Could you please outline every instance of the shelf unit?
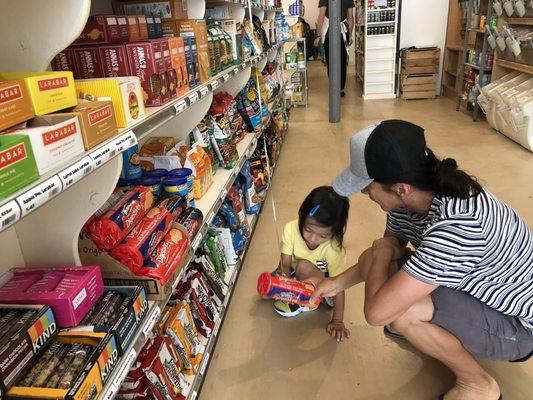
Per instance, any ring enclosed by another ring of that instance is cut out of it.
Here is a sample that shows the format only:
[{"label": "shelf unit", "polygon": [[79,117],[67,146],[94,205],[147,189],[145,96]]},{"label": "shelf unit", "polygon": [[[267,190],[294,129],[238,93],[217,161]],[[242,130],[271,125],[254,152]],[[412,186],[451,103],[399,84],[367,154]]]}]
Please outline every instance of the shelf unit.
[{"label": "shelf unit", "polygon": [[306,38],[292,38],[284,41],[283,56],[285,58],[285,54],[295,51],[297,52],[302,51],[304,56],[305,68],[288,68],[286,65],[285,59],[283,61],[283,77],[286,84],[293,85],[293,88],[301,87],[302,101],[293,101],[294,106],[308,106],[308,82],[307,59]]},{"label": "shelf unit", "polygon": [[[214,92],[225,91],[235,96],[249,80],[252,67],[263,68],[267,61],[278,57],[283,43],[277,43],[269,50],[242,63],[228,68],[176,100],[161,107],[147,107],[145,117],[129,127],[120,130],[116,136],[88,152],[64,161],[64,163],[22,190],[0,201],[0,274],[14,266],[37,265],[81,265],[78,249],[78,237],[83,224],[106,201],[116,185],[122,168],[122,152],[136,143],[140,145],[153,135],[172,136],[178,141],[184,138],[209,110]],[[14,3],[8,0],[0,0],[0,7],[10,8],[10,15],[1,12],[0,19],[3,40],[0,44],[0,51],[11,56],[0,59],[0,70],[45,70],[53,57],[72,42],[82,31],[91,9],[96,13],[111,13],[111,0],[82,0],[78,1],[58,0],[50,4],[28,5],[24,2]],[[239,160],[232,170],[218,170],[209,191],[196,204],[205,217],[198,233],[191,241],[191,250],[186,254],[184,265],[188,264],[246,159],[253,154],[263,130],[249,134],[237,145]],[[129,346],[107,379],[98,399],[110,399],[114,398],[137,355],[144,345],[168,299],[149,302],[149,309]],[[224,1],[188,0],[189,18],[203,18],[206,6],[217,3],[234,3],[244,18],[246,8],[262,19],[274,19],[276,13],[283,10],[270,6],[252,6],[248,0]],[[208,341],[201,370],[194,380],[188,399],[194,400],[197,396],[226,311],[244,258],[242,257],[229,275],[230,289],[221,316],[214,333]],[[17,30],[17,24],[23,19],[28,26],[24,31]],[[54,21],[43,21],[42,14],[56,16]],[[249,217],[250,226],[255,227],[258,216]],[[179,276],[174,283],[174,287],[178,284]]]}]

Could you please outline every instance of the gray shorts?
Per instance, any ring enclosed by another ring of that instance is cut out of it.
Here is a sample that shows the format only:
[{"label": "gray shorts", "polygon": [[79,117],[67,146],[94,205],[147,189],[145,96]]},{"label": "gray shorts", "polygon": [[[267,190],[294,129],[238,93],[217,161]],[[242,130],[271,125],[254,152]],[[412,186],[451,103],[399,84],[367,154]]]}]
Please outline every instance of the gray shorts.
[{"label": "gray shorts", "polygon": [[[473,356],[486,359],[513,361],[522,359],[529,356],[533,353],[533,332],[526,329],[517,318],[502,313],[488,306],[468,293],[446,287],[440,286],[430,294],[434,307],[433,319],[429,322],[439,326],[452,333]],[[397,260],[400,267],[405,263],[406,259]]]}]

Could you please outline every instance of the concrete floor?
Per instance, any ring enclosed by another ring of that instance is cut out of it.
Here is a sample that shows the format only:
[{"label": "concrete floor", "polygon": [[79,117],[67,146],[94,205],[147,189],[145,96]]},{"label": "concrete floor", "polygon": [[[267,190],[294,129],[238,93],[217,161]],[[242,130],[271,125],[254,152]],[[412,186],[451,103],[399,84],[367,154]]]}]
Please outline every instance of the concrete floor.
[{"label": "concrete floor", "polygon": [[[330,314],[324,309],[285,320],[274,313],[271,303],[260,299],[256,292],[256,279],[261,272],[273,270],[279,258],[279,234],[285,223],[297,217],[298,207],[310,190],[319,185],[330,184],[332,179],[348,162],[348,142],[351,135],[376,120],[398,118],[411,121],[425,128],[428,143],[438,156],[453,156],[458,162],[460,167],[479,177],[483,185],[516,210],[533,229],[533,154],[493,130],[484,122],[473,123],[468,115],[455,112],[453,103],[446,99],[413,101],[391,100],[363,102],[350,72],[346,98],[342,99],[342,123],[328,124],[328,86],[325,69],[313,62],[310,71],[310,88],[309,107],[294,110],[269,197],[260,219],[231,303],[201,394],[201,400],[250,399],[256,400],[287,399],[328,399],[403,400],[433,399],[455,383],[452,374],[438,362],[415,351],[407,344],[402,344],[386,338],[380,329],[366,325],[362,310],[364,288],[360,286],[347,290],[345,321],[352,333],[349,341],[338,344],[324,332]],[[359,254],[384,232],[385,214],[365,196],[359,195],[351,198],[351,210],[346,242],[349,263],[355,263]],[[482,361],[482,365],[495,377],[507,400],[533,400],[533,361],[523,364]],[[271,198],[276,203],[277,221],[273,218]]]}]

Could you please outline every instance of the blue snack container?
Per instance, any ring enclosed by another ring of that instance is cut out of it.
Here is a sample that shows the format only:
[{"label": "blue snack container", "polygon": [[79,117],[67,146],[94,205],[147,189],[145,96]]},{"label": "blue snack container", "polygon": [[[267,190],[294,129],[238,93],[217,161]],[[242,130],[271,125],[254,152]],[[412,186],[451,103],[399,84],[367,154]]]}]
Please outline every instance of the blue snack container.
[{"label": "blue snack container", "polygon": [[138,152],[138,147],[139,146],[135,145],[125,150],[122,154],[123,164],[121,175],[121,178],[126,180],[137,179],[141,177],[143,172],[140,166],[140,162]]},{"label": "blue snack container", "polygon": [[160,179],[160,180],[168,175],[168,171],[164,169],[153,169],[155,170],[148,171],[144,170],[143,173],[143,177],[156,177]]},{"label": "blue snack container", "polygon": [[159,197],[161,195],[162,191],[161,179],[157,177],[144,176],[136,181],[136,184],[142,186],[148,187],[150,190],[154,195]]}]

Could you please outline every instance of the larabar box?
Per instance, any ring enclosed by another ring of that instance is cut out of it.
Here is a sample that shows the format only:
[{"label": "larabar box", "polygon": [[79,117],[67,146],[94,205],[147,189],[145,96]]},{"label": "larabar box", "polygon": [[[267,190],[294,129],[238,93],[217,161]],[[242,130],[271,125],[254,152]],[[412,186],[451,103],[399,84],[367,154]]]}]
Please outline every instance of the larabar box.
[{"label": "larabar box", "polygon": [[87,21],[86,25],[79,37],[71,45],[94,45],[112,43],[119,43],[124,40],[119,28],[118,22],[115,16],[107,15],[98,15],[94,16],[90,16]]},{"label": "larabar box", "polygon": [[20,80],[8,80],[4,81],[0,80],[0,131],[4,130],[27,120],[33,118],[34,114],[32,105],[24,81],[19,79]]},{"label": "larabar box", "polygon": [[187,0],[135,0],[131,1],[118,1],[112,3],[113,9],[116,14],[123,14],[127,15],[138,14],[151,15],[159,17],[163,20],[168,19],[184,19],[188,18],[187,7]]},{"label": "larabar box", "polygon": [[65,112],[59,113],[53,115],[76,116],[80,125],[85,150],[88,150],[117,134],[117,128],[113,108],[113,104],[109,101],[102,101],[98,102],[82,102],[76,107]]},{"label": "larabar box", "polygon": [[[68,332],[60,332],[56,337],[49,350],[53,354],[61,358],[56,367],[49,370],[50,376],[45,378],[49,383],[61,378],[55,375],[64,370],[68,372],[73,367],[70,387],[64,389],[59,387],[59,383],[54,387],[32,387],[22,386],[23,380],[9,390],[6,396],[7,399],[76,400],[94,399],[98,398],[111,373],[117,364],[119,357],[115,339],[112,334],[77,331],[73,330]],[[46,367],[49,368],[51,361],[46,363]],[[63,364],[69,362],[68,366]],[[75,367],[81,364],[80,368]]]},{"label": "larabar box", "polygon": [[131,74],[140,77],[142,88],[147,97],[145,101],[145,106],[162,106],[168,99],[168,90],[165,84],[167,82],[162,82],[162,74],[164,74],[164,62],[160,43],[157,41],[151,41],[147,42],[141,42],[126,44],[126,49],[128,56],[128,60]]},{"label": "larabar box", "polygon": [[39,178],[39,174],[31,146],[29,138],[23,135],[0,135],[0,198],[3,198],[21,189]]},{"label": "larabar box", "polygon": [[211,76],[211,71],[209,57],[209,45],[206,25],[205,20],[176,20],[175,22],[177,35],[185,38],[193,37],[195,38],[199,72],[199,83],[204,83],[208,81]]},{"label": "larabar box", "polygon": [[144,118],[145,112],[141,83],[139,77],[118,77],[116,78],[106,78],[90,80],[76,80],[76,87],[79,96],[82,99],[94,101],[111,99],[115,116],[117,127],[122,128],[126,127]]},{"label": "larabar box", "polygon": [[127,22],[129,38],[128,42],[136,42],[142,40],[141,35],[140,37],[139,24],[137,18],[135,15],[126,15],[125,17]]},{"label": "larabar box", "polygon": [[29,138],[40,175],[43,175],[71,158],[84,152],[84,148],[80,125],[76,116],[59,116],[53,114],[37,117],[28,122],[28,127],[5,134],[8,135],[24,135]]},{"label": "larabar box", "polygon": [[75,79],[78,79],[79,77],[77,66],[74,55],[74,50],[71,48],[67,48],[62,51],[55,56],[52,60],[50,66],[53,71],[72,71]]},{"label": "larabar box", "polygon": [[183,38],[179,37],[173,37],[168,39],[169,43],[171,62],[172,67],[176,74],[176,92],[178,97],[183,95],[189,91],[189,86],[187,68],[187,64],[185,54],[185,50]]},{"label": "larabar box", "polygon": [[116,44],[114,45],[103,45],[98,47],[101,63],[102,63],[103,77],[112,77],[129,76],[130,72],[129,67],[125,45],[121,44]]},{"label": "larabar box", "polygon": [[24,79],[34,109],[35,115],[45,115],[59,110],[77,105],[76,93],[74,85],[73,73],[69,71],[59,71],[55,72],[0,72],[0,78],[15,79]]},{"label": "larabar box", "polygon": [[[136,15],[137,22],[139,27],[139,30],[140,40],[147,40],[148,38],[148,29],[147,25],[146,16],[142,15]],[[115,4],[117,3],[112,3]]]},{"label": "larabar box", "polygon": [[74,53],[74,57],[77,68],[77,76],[81,79],[87,79],[98,78],[103,77],[103,70],[98,48],[96,47],[77,47],[73,49]]},{"label": "larabar box", "polygon": [[38,305],[16,305],[0,304],[0,329],[2,329],[2,337],[0,341],[0,393],[5,394],[8,389],[27,373],[32,365],[44,352],[57,335],[58,329],[52,309],[48,306]]}]

